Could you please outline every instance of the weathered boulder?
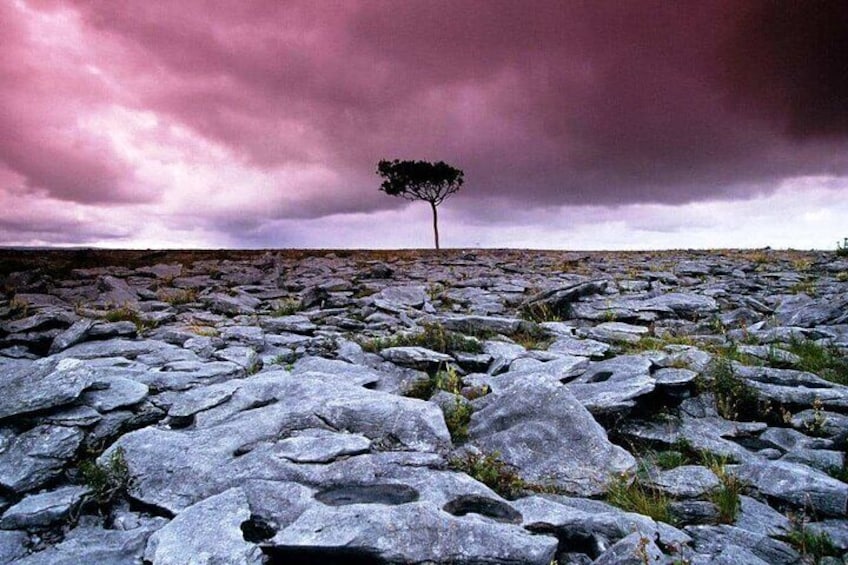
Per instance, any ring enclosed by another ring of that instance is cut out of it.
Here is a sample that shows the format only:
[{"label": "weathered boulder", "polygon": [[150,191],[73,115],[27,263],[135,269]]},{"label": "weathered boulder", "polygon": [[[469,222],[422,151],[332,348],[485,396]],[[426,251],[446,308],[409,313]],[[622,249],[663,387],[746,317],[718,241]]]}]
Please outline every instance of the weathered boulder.
[{"label": "weathered boulder", "polygon": [[554,485],[580,495],[602,494],[611,475],[632,472],[635,468],[635,459],[623,449],[610,443],[604,430],[566,387],[546,377],[528,377],[475,401],[475,409],[469,427],[469,439],[487,453],[497,452],[506,463],[514,466],[525,480],[536,483]]}]

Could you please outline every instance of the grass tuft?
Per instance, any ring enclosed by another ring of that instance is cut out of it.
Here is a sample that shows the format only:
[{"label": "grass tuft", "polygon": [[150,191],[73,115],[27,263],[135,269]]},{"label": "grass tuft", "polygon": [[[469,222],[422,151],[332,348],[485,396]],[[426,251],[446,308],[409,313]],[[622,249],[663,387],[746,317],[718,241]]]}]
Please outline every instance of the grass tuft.
[{"label": "grass tuft", "polygon": [[629,512],[633,512],[651,517],[655,520],[671,524],[674,523],[670,508],[670,497],[658,489],[642,483],[638,478],[631,482],[626,474],[620,474],[612,477],[607,486],[606,500],[611,504]]},{"label": "grass tuft", "polygon": [[462,457],[452,459],[449,464],[452,469],[465,473],[488,486],[505,498],[515,498],[524,490],[526,483],[517,473],[515,468],[501,460],[498,451],[490,454],[480,455],[469,453]]},{"label": "grass tuft", "polygon": [[424,347],[431,350],[443,353],[458,352],[480,353],[484,350],[482,344],[476,339],[468,337],[460,333],[447,330],[442,325],[432,324],[423,325],[422,331],[414,334],[400,334],[387,338],[378,338],[360,341],[360,345],[365,351],[375,353],[390,347],[415,346]]},{"label": "grass tuft", "polygon": [[119,447],[114,450],[105,464],[100,464],[93,460],[82,461],[79,466],[80,477],[83,483],[92,490],[92,497],[99,507],[104,508],[109,506],[120,496],[126,493],[132,481],[129,467],[126,461],[124,450]]}]

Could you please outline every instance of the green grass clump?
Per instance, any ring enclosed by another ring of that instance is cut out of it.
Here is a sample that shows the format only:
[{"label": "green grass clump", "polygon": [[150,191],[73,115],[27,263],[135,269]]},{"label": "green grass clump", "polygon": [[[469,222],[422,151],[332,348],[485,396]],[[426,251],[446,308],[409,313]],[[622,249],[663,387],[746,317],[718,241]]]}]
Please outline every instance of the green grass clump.
[{"label": "green grass clump", "polygon": [[785,540],[805,557],[812,558],[813,562],[817,564],[826,556],[840,557],[840,553],[829,536],[826,532],[820,532],[816,533],[806,526],[803,520],[794,519],[793,522],[793,528],[785,535]]},{"label": "green grass clump", "polygon": [[654,462],[660,469],[667,470],[685,465],[691,462],[685,453],[675,450],[658,451],[653,457]]},{"label": "green grass clump", "polygon": [[406,391],[405,396],[419,399],[428,400],[436,390],[443,390],[456,395],[460,395],[463,385],[462,380],[455,368],[450,365],[445,368],[440,370],[434,375],[426,379],[422,379],[414,382],[410,388]]},{"label": "green grass clump", "polygon": [[196,302],[197,298],[197,293],[195,289],[173,289],[169,290],[161,289],[157,293],[157,297],[160,301],[168,303],[174,306]]},{"label": "green grass clump", "polygon": [[634,512],[651,517],[655,520],[671,524],[674,523],[670,508],[670,497],[659,490],[643,483],[637,479],[630,481],[625,473],[613,477],[607,485],[606,501],[628,512]]},{"label": "green grass clump", "polygon": [[292,315],[303,310],[302,303],[299,299],[288,298],[278,302],[276,307],[271,316],[280,317]]},{"label": "green grass clump", "polygon": [[727,458],[719,457],[705,452],[702,456],[704,466],[708,467],[719,479],[720,485],[711,493],[710,499],[719,510],[719,523],[726,524],[734,523],[741,507],[740,495],[744,492],[745,485],[741,480],[726,470]]},{"label": "green grass clump", "polygon": [[378,352],[389,347],[418,346],[442,353],[457,352],[482,353],[483,347],[479,341],[457,332],[446,330],[443,326],[435,324],[428,324],[423,326],[422,331],[414,334],[401,334],[388,338],[379,338],[359,342],[363,350],[370,352]]},{"label": "green grass clump", "polygon": [[524,489],[526,484],[513,467],[501,460],[498,451],[490,454],[480,455],[469,453],[462,457],[452,459],[450,465],[452,469],[462,472],[483,483],[505,498],[516,498]]},{"label": "green grass clump", "polygon": [[759,411],[756,395],[752,388],[734,374],[731,362],[726,359],[719,359],[713,364],[710,374],[711,379],[705,387],[714,394],[718,413],[724,418],[730,420],[738,420],[741,414],[756,415]]},{"label": "green grass clump", "polygon": [[464,442],[468,437],[468,428],[473,412],[473,407],[460,396],[455,394],[455,405],[444,413],[445,422],[453,442],[458,443]]},{"label": "green grass clump", "polygon": [[91,489],[93,499],[101,508],[110,506],[119,496],[125,494],[131,483],[131,476],[123,448],[119,447],[114,450],[105,464],[100,464],[93,460],[82,461],[79,466],[79,475],[82,483]]},{"label": "green grass clump", "polygon": [[127,305],[110,310],[103,315],[103,319],[108,322],[130,321],[136,326],[138,333],[155,327],[155,324],[147,322],[143,319],[138,311]]},{"label": "green grass clump", "polygon": [[533,303],[525,306],[520,310],[520,317],[525,320],[537,323],[548,322],[556,322],[563,321],[566,317],[565,313],[560,312],[549,305],[544,303]]},{"label": "green grass clump", "polygon": [[509,336],[514,342],[529,350],[534,349],[545,350],[553,341],[551,335],[540,326],[533,324],[522,324],[525,326]]},{"label": "green grass clump", "polygon": [[796,364],[796,368],[813,373],[826,380],[839,384],[848,385],[848,359],[835,347],[821,345],[811,340],[796,340],[791,342],[788,347],[789,351],[800,358],[800,362]]}]

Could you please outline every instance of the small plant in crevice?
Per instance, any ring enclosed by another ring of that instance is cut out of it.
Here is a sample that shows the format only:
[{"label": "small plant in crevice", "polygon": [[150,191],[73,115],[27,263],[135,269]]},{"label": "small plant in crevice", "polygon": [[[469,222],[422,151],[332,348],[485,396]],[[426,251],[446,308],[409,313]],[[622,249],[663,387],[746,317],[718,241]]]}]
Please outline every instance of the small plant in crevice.
[{"label": "small plant in crevice", "polygon": [[525,482],[518,474],[515,468],[501,460],[499,451],[488,454],[481,454],[467,453],[461,457],[455,458],[450,461],[450,467],[454,470],[462,472],[483,483],[505,498],[514,498],[519,495],[526,486]]},{"label": "small plant in crevice", "polygon": [[816,397],[813,402],[812,405],[813,414],[811,419],[803,423],[803,428],[807,434],[816,437],[821,437],[826,435],[825,427],[827,422],[827,417],[823,409],[823,404],[820,398]]},{"label": "small plant in crevice", "polygon": [[108,311],[103,315],[103,319],[108,322],[113,322],[128,321],[133,323],[139,333],[152,329],[157,325],[155,323],[144,320],[140,312],[128,305],[121,306]]},{"label": "small plant in crevice", "polygon": [[562,321],[567,318],[567,314],[556,309],[549,304],[537,302],[525,305],[519,312],[521,318],[527,321],[536,323],[549,322],[557,322]]},{"label": "small plant in crevice", "polygon": [[827,533],[823,531],[817,532],[808,526],[807,520],[805,516],[790,516],[792,527],[790,531],[784,536],[785,540],[797,550],[803,557],[812,559],[814,563],[819,564],[824,557],[839,557],[840,553]]},{"label": "small plant in crevice", "polygon": [[637,478],[631,480],[626,474],[622,473],[613,476],[607,485],[606,501],[611,504],[629,512],[635,512],[669,524],[673,524],[673,518],[670,508],[670,497],[656,488],[645,484]]},{"label": "small plant in crevice", "polygon": [[197,298],[197,291],[194,289],[166,289],[162,288],[157,291],[157,299],[170,305],[175,306],[196,302]]},{"label": "small plant in crevice", "polygon": [[720,484],[710,495],[710,499],[717,508],[719,513],[719,523],[726,524],[734,524],[741,506],[740,495],[745,491],[745,483],[726,469],[727,459],[704,453],[702,457],[704,466],[708,467],[719,479]]},{"label": "small plant in crevice", "polygon": [[551,335],[541,327],[535,324],[523,324],[519,330],[507,336],[517,344],[529,350],[537,349],[538,350],[545,350],[553,341]]},{"label": "small plant in crevice", "polygon": [[436,390],[442,390],[456,395],[460,395],[463,385],[462,379],[455,367],[448,365],[443,369],[441,369],[427,379],[420,379],[413,382],[404,395],[408,397],[426,400],[430,399]]},{"label": "small plant in crevice", "polygon": [[29,303],[21,298],[17,297],[13,297],[9,303],[9,319],[20,319],[28,317],[29,312]]},{"label": "small plant in crevice", "polygon": [[674,450],[665,450],[654,453],[653,460],[659,469],[667,470],[685,465],[691,462],[684,452]]},{"label": "small plant in crevice", "polygon": [[742,414],[757,415],[761,410],[758,404],[758,399],[752,388],[741,379],[735,375],[732,364],[729,360],[719,358],[713,365],[710,371],[710,379],[705,387],[715,395],[716,409],[723,418],[730,420],[737,420]]},{"label": "small plant in crevice", "polygon": [[444,412],[444,419],[452,440],[455,443],[460,443],[465,441],[468,437],[468,428],[473,412],[473,407],[459,395],[454,395],[454,405]]},{"label": "small plant in crevice", "polygon": [[280,317],[292,315],[303,310],[302,303],[300,300],[292,298],[287,298],[279,301],[277,304],[271,315],[275,317]]},{"label": "small plant in crevice", "polygon": [[387,338],[378,338],[360,341],[359,345],[367,352],[378,352],[389,347],[418,346],[442,353],[457,352],[479,353],[483,352],[483,345],[476,339],[468,337],[458,332],[447,330],[442,326],[437,324],[425,324],[420,332],[412,334],[400,334]]},{"label": "small plant in crevice", "polygon": [[100,509],[108,508],[119,497],[125,494],[131,485],[132,479],[123,448],[118,447],[110,455],[107,461],[102,464],[93,459],[85,460],[79,464],[79,480],[92,491],[90,496]]}]

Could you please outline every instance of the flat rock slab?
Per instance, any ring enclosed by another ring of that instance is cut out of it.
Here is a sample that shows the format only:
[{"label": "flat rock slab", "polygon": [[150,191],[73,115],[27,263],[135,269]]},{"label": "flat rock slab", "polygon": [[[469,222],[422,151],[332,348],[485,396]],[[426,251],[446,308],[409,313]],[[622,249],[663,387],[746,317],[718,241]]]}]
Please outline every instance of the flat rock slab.
[{"label": "flat rock slab", "polygon": [[28,363],[10,362],[0,363],[0,419],[65,405],[77,399],[83,391],[91,386],[96,380],[94,372],[81,361],[74,359],[67,359],[59,361],[41,361]]}]

